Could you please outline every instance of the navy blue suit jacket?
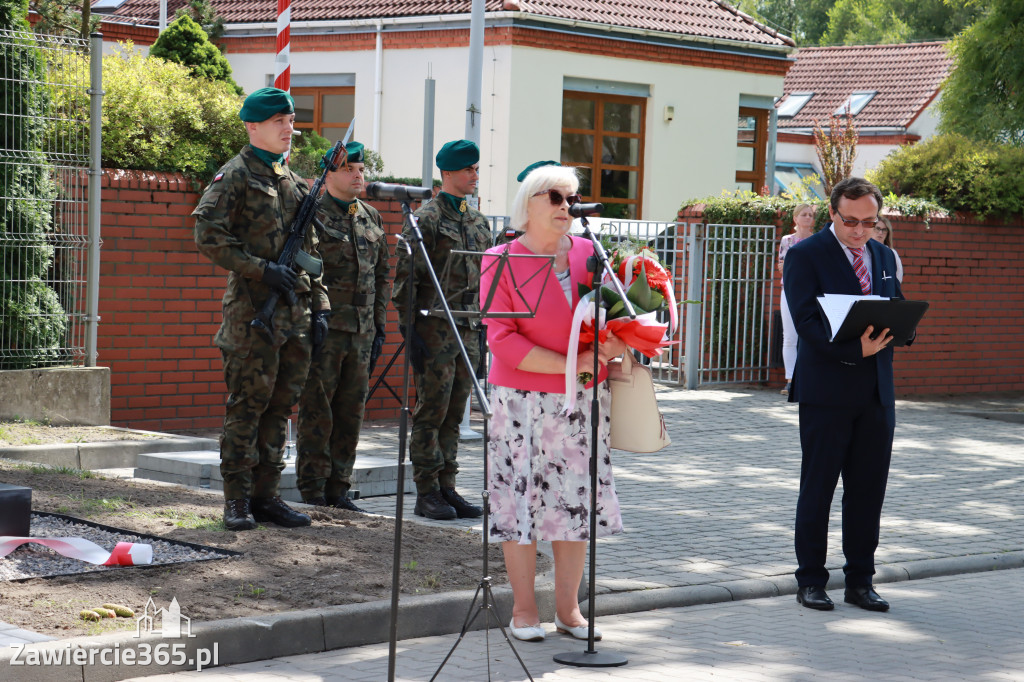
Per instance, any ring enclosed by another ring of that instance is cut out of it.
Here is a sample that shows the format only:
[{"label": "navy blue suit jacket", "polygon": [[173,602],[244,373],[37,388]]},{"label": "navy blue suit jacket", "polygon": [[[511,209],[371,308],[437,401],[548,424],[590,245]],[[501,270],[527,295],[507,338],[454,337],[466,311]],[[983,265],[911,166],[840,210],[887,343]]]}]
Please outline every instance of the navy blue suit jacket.
[{"label": "navy blue suit jacket", "polygon": [[[786,296],[798,335],[798,353],[789,398],[789,402],[803,402],[832,406],[861,406],[874,399],[887,406],[895,405],[891,346],[872,356],[863,358],[860,338],[842,342],[831,343],[816,299],[824,293],[862,295],[859,281],[839,241],[829,228],[825,228],[816,234],[800,242],[788,251],[784,263],[783,279]],[[896,277],[896,263],[892,250],[871,238],[867,243],[871,258],[872,294],[889,297],[904,298]]]}]

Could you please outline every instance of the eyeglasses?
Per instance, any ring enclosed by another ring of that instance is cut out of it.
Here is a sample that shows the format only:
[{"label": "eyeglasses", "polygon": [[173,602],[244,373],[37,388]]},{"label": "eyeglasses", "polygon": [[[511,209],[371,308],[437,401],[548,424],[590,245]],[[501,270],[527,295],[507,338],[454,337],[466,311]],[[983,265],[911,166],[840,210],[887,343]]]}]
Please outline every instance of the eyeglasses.
[{"label": "eyeglasses", "polygon": [[570,207],[582,201],[581,195],[577,193],[568,195],[564,195],[557,190],[553,189],[542,191],[531,195],[534,197],[547,194],[552,206],[561,206],[564,200]]},{"label": "eyeglasses", "polygon": [[[880,224],[877,224],[874,228],[875,231],[879,233],[883,234],[887,233],[887,229],[884,225]],[[844,223],[845,225],[845,220]]]},{"label": "eyeglasses", "polygon": [[856,220],[846,219],[836,209],[835,213],[839,216],[842,223],[847,227],[853,228],[858,226],[859,223],[868,229],[879,229],[875,226],[878,226],[880,221],[878,219]]}]

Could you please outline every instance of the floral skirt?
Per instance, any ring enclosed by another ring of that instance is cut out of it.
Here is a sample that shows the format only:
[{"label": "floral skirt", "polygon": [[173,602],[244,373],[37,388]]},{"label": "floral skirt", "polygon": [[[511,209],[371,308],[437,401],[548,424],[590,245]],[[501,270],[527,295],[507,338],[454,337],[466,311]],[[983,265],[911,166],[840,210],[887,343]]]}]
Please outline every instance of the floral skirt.
[{"label": "floral skirt", "polygon": [[[592,391],[579,385],[575,410],[569,415],[562,414],[564,394],[527,391],[492,385],[492,418],[489,425],[489,441],[487,445],[490,536],[491,541],[513,541],[527,545],[536,540],[555,541],[584,541],[590,538],[590,407]],[[599,389],[600,418],[598,455],[597,536],[601,537],[622,532],[621,514],[613,480],[609,440],[611,394],[605,382]]]}]

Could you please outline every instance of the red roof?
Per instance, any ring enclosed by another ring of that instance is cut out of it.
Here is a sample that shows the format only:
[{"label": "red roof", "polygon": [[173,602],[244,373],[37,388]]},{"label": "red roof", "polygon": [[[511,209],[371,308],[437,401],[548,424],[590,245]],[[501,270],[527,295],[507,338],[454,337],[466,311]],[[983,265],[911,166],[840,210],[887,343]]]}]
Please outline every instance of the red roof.
[{"label": "red roof", "polygon": [[[779,130],[813,127],[816,119],[825,128],[830,116],[854,92],[874,91],[878,92],[853,119],[857,127],[907,127],[932,100],[949,71],[952,61],[947,52],[945,41],[887,45],[820,47],[801,48],[795,55],[796,60],[784,78],[784,93],[815,93],[793,118],[778,118]],[[779,100],[779,106],[783,105],[788,97]]]},{"label": "red roof", "polygon": [[[486,12],[519,11],[525,14],[667,33],[759,44],[767,46],[793,46],[792,40],[759,23],[721,0],[486,0]],[[343,20],[465,14],[471,11],[472,0],[296,0],[291,6],[291,21]],[[276,2],[272,0],[212,0],[211,5],[229,23],[276,22]],[[159,13],[159,0],[128,0],[112,13],[113,17],[138,23],[156,23]],[[176,9],[186,4],[184,0],[168,0],[168,17],[172,17]]]}]

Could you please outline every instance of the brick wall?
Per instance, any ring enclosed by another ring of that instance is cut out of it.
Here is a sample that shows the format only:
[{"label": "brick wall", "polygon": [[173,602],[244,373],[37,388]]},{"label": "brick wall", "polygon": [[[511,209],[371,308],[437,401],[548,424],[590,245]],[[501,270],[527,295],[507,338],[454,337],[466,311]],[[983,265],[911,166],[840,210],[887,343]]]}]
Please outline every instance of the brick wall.
[{"label": "brick wall", "polygon": [[[896,349],[895,379],[898,395],[931,395],[1024,390],[1024,225],[1024,221],[979,220],[962,215],[947,219],[924,220],[893,215],[894,245],[904,264],[903,293],[909,299],[929,301],[930,307],[918,329],[918,338],[911,347]],[[781,386],[784,382],[783,370],[772,370],[771,384]],[[693,222],[700,213],[688,212],[679,219]],[[777,274],[775,308],[782,285]],[[790,229],[778,230],[778,238]]]},{"label": "brick wall", "polygon": [[[221,424],[226,397],[220,352],[211,341],[220,324],[221,299],[226,281],[226,272],[210,263],[195,248],[191,212],[199,199],[198,189],[181,175],[136,171],[106,170],[103,182],[103,197],[98,364],[111,368],[111,422],[116,425],[164,431],[216,427]],[[400,406],[382,384],[367,407],[367,420],[397,417]],[[383,217],[392,254],[401,223],[400,206],[393,202],[374,202]],[[386,344],[371,387],[401,342],[395,310],[389,308]],[[385,379],[401,396],[401,356]]]}]

